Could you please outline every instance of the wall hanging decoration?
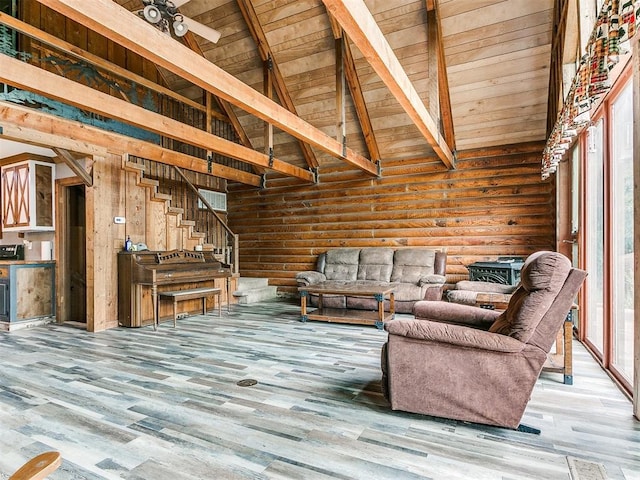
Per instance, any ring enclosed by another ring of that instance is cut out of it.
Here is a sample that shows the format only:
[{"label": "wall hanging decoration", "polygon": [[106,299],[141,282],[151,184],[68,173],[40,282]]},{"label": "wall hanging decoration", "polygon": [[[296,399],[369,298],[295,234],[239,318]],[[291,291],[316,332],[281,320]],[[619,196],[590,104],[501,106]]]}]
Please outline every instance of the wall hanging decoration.
[{"label": "wall hanging decoration", "polygon": [[542,161],[542,178],[546,179],[555,172],[559,163],[572,144],[575,137],[589,124],[591,108],[598,99],[608,92],[611,87],[610,72],[619,61],[620,57],[629,53],[629,42],[637,32],[640,13],[640,0],[605,0],[597,19],[583,56],[564,103],[544,149]]}]

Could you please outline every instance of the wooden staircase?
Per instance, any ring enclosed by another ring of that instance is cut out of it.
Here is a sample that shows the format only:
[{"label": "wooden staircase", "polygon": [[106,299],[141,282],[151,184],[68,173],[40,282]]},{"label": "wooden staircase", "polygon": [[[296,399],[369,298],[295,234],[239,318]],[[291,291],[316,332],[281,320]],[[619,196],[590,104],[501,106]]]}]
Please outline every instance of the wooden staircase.
[{"label": "wooden staircase", "polygon": [[128,174],[129,179],[137,186],[145,188],[146,206],[147,210],[146,221],[146,238],[142,240],[132,238],[134,243],[145,243],[150,250],[170,250],[175,249],[194,250],[198,244],[204,249],[210,249],[214,247],[203,243],[206,234],[195,230],[195,222],[184,218],[184,209],[172,206],[172,196],[158,191],[159,181],[144,177],[145,166],[129,161],[124,157],[122,167]]}]

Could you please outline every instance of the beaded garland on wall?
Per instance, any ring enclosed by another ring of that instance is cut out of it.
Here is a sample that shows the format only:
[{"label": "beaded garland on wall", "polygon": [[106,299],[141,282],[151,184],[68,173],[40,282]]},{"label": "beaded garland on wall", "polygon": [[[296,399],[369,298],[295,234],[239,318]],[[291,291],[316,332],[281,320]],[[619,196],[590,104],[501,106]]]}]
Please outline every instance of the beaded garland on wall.
[{"label": "beaded garland on wall", "polygon": [[611,88],[610,72],[619,61],[619,56],[629,54],[628,45],[638,30],[638,19],[640,15],[640,0],[606,0],[602,7],[587,46],[560,113],[544,149],[542,163],[542,178],[545,179],[555,172],[560,161],[569,148],[580,131],[589,124],[591,107],[597,100]]}]

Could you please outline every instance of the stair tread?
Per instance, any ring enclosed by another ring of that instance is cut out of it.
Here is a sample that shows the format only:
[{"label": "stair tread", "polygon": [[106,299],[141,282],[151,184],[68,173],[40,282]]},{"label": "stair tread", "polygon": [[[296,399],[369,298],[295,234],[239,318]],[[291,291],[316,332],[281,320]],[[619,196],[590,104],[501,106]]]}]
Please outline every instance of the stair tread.
[{"label": "stair tread", "polygon": [[141,177],[138,182],[139,185],[156,187],[159,185],[159,181],[157,180]]},{"label": "stair tread", "polygon": [[261,292],[274,291],[278,290],[276,286],[264,286],[266,287],[248,288],[235,290],[233,293],[234,296],[244,296],[249,294],[252,292]]},{"label": "stair tread", "polygon": [[145,170],[145,166],[134,162],[129,161],[125,161],[124,164],[124,169],[127,170],[137,172],[142,172]]}]

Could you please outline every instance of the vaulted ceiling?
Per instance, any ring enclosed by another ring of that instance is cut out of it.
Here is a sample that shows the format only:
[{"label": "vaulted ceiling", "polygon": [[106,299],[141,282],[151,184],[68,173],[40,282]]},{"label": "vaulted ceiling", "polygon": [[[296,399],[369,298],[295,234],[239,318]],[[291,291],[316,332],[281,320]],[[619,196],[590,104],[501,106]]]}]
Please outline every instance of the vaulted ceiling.
[{"label": "vaulted ceiling", "polygon": [[[442,42],[455,136],[451,149],[462,150],[545,140],[546,117],[554,0],[441,0],[434,2],[419,0],[365,0],[365,3],[430,115],[439,123],[441,101],[435,88],[438,81],[436,55],[429,55],[428,42],[438,39]],[[264,93],[264,58],[271,57],[277,73],[274,99],[332,137],[339,139],[339,115],[336,106],[336,28],[322,0],[191,0],[179,8],[186,15],[222,33],[217,45],[194,35],[195,48],[216,65],[259,92]],[[346,145],[367,158],[391,159],[434,156],[434,149],[356,45],[349,40],[346,47],[352,59],[356,79],[360,86],[365,112],[359,112],[353,90],[346,89]],[[304,167],[334,160],[325,152],[306,146],[287,133],[275,130],[274,153],[279,159]],[[263,151],[265,147],[264,121],[237,107],[232,107],[253,148]],[[202,90],[183,78],[165,70],[165,78],[171,88],[195,100],[202,100]],[[141,0],[114,0],[129,10],[141,9]],[[437,6],[437,15],[428,12],[432,2]],[[358,115],[368,115],[370,123],[359,121]],[[439,21],[440,31],[435,31]]]}]

